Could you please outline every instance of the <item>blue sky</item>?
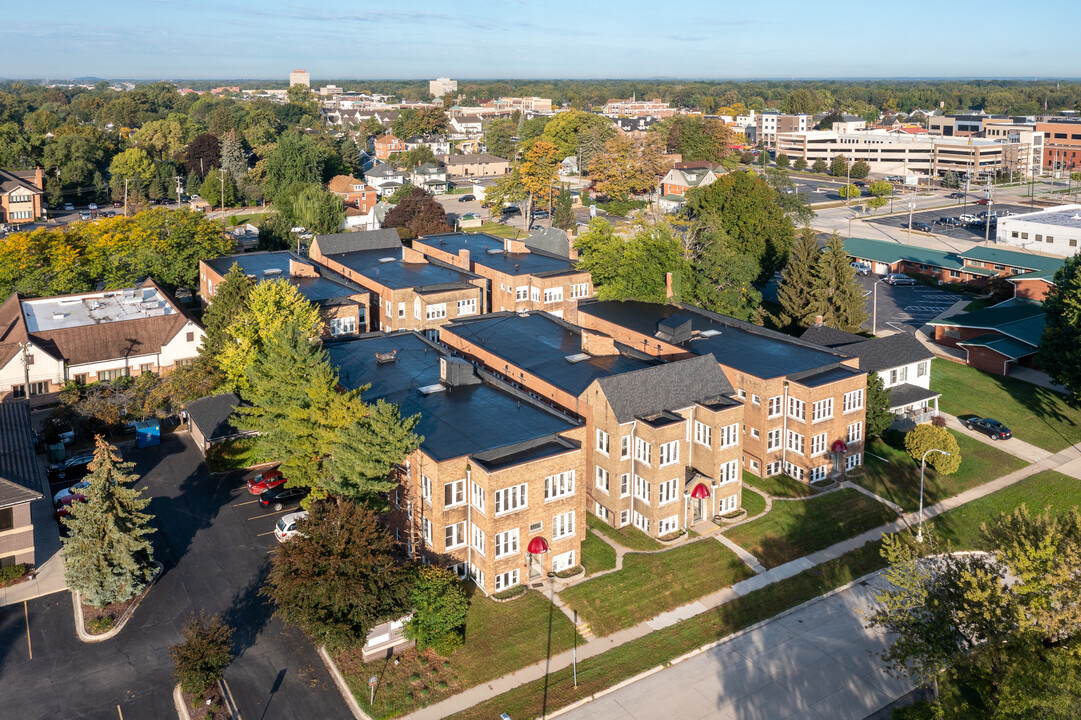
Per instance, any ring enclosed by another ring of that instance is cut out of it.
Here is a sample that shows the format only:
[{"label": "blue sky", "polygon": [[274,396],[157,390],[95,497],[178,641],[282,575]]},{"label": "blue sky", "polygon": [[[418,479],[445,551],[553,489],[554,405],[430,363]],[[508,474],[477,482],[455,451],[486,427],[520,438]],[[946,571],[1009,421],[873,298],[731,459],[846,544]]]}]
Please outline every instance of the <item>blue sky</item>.
[{"label": "blue sky", "polygon": [[215,78],[285,78],[293,67],[307,68],[314,78],[544,78],[1033,77],[1078,77],[1081,71],[1069,30],[1081,22],[1081,1],[1065,0],[954,2],[861,3],[765,2],[706,0],[652,1],[628,0],[470,0],[351,2],[268,0],[138,0],[6,2],[0,8],[0,77]]}]

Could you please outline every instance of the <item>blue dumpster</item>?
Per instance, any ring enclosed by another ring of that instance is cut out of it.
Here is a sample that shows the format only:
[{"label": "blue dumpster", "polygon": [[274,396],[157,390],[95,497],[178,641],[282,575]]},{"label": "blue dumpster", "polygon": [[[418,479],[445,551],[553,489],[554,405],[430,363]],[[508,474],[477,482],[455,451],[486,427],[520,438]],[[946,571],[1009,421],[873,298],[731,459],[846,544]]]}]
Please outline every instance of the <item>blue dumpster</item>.
[{"label": "blue dumpster", "polygon": [[137,448],[141,448],[160,445],[160,437],[161,433],[159,420],[154,420],[140,421],[135,424]]}]

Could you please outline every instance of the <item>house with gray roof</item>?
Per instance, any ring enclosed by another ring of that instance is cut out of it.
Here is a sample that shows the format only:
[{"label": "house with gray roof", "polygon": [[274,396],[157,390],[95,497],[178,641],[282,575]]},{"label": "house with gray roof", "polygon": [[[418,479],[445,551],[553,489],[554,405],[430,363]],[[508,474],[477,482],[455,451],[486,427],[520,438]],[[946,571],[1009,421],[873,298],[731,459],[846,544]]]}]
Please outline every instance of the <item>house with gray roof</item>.
[{"label": "house with gray roof", "polygon": [[[47,506],[43,512],[34,513],[32,504],[38,501],[48,502],[41,491],[44,487],[41,464],[34,449],[29,408],[25,403],[0,403],[0,568],[20,564],[40,567],[46,558],[35,556],[35,522],[52,525],[51,513]],[[55,527],[41,527],[39,531],[50,529],[55,539]],[[36,549],[42,551],[49,549],[44,546]]]}]

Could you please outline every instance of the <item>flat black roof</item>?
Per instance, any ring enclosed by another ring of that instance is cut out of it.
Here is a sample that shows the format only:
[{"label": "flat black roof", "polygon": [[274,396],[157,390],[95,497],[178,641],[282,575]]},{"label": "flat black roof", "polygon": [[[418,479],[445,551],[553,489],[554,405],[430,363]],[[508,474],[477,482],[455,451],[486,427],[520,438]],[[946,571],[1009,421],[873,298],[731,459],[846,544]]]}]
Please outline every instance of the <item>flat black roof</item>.
[{"label": "flat black roof", "polygon": [[469,234],[463,233],[423,236],[417,241],[432,247],[457,255],[460,250],[469,250],[471,261],[509,275],[533,275],[537,276],[565,274],[576,272],[575,264],[568,259],[555,257],[543,252],[505,252],[505,240],[483,233]]},{"label": "flat black roof", "polygon": [[[522,442],[537,441],[577,426],[574,422],[489,382],[452,388],[423,395],[419,389],[439,384],[441,352],[413,333],[399,333],[326,345],[331,363],[339,368],[341,386],[351,389],[371,384],[363,396],[368,401],[379,399],[398,404],[404,417],[421,414],[416,433],[424,437],[421,448],[436,461],[506,448],[513,454],[521,453]],[[394,362],[377,363],[375,354],[396,351]],[[498,462],[498,453],[490,457],[492,463]]]},{"label": "flat black roof", "polygon": [[[688,351],[700,355],[713,354],[720,363],[757,377],[774,378],[834,365],[846,356],[774,331],[688,305],[666,305],[634,301],[581,301],[577,312],[600,318],[653,338],[660,322],[673,315],[679,314],[692,319],[692,330],[699,333],[690,340],[679,344]],[[708,337],[700,333],[718,332]]]},{"label": "flat black roof", "polygon": [[[274,251],[232,255],[206,260],[207,264],[223,276],[227,274],[235,262],[246,275],[254,275],[257,282],[275,279],[285,279],[295,286],[302,295],[311,302],[319,303],[368,291],[349,284],[343,277],[340,281],[327,276],[328,271],[311,261],[301,259],[290,251]],[[318,277],[295,277],[290,275],[290,263],[293,259],[313,267],[320,273]]]},{"label": "flat black roof", "polygon": [[[585,390],[595,379],[649,367],[658,363],[621,355],[591,356],[576,362],[569,362],[567,357],[581,354],[581,335],[542,312],[531,312],[525,317],[510,313],[499,313],[450,324],[442,328],[441,332],[454,334],[488,351],[560,389],[576,396]],[[505,372],[500,366],[492,368],[498,372]]]},{"label": "flat black roof", "polygon": [[[384,250],[372,250],[351,252],[329,255],[328,258],[390,289],[417,288],[433,285],[447,285],[456,284],[462,286],[471,285],[470,281],[479,277],[471,273],[430,263],[402,262],[403,250],[395,248]],[[387,258],[393,258],[393,262],[380,262]]]}]

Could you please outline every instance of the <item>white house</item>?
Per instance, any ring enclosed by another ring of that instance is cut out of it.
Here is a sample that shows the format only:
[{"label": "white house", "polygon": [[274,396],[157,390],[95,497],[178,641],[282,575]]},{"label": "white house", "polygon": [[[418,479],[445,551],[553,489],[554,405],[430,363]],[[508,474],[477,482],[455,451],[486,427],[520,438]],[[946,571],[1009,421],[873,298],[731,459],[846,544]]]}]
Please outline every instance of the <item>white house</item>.
[{"label": "white house", "polygon": [[404,171],[395,168],[391,165],[386,163],[377,165],[365,173],[365,179],[367,183],[375,187],[381,197],[393,193],[397,188],[406,183],[406,175]]},{"label": "white house", "polygon": [[476,115],[464,115],[451,118],[449,125],[454,134],[469,138],[478,137],[483,134],[483,122],[482,118]]}]

